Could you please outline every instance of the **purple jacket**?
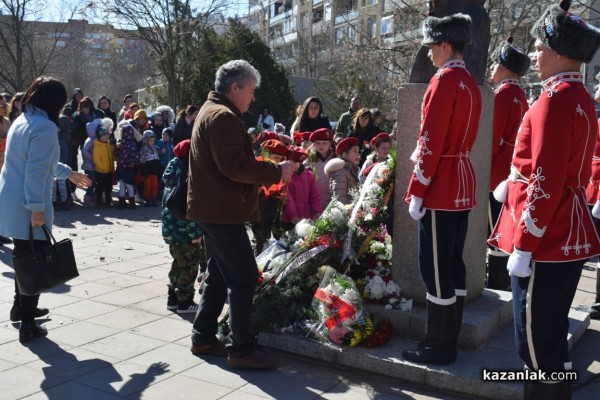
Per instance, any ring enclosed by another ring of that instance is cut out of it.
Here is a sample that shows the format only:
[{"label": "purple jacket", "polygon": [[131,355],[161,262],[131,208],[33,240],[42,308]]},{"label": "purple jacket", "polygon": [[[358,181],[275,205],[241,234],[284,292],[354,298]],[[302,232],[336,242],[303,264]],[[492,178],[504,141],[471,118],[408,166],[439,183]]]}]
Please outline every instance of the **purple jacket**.
[{"label": "purple jacket", "polygon": [[306,169],[299,174],[294,172],[287,185],[287,200],[281,216],[281,221],[286,222],[292,222],[293,218],[304,219],[312,219],[315,215],[320,214],[323,210],[320,194],[313,174],[309,169]]},{"label": "purple jacket", "polygon": [[138,163],[139,157],[137,143],[134,137],[134,128],[130,125],[126,125],[122,127],[122,136],[120,140],[121,147],[117,147],[115,152],[117,157],[117,168],[127,168],[136,167]]}]

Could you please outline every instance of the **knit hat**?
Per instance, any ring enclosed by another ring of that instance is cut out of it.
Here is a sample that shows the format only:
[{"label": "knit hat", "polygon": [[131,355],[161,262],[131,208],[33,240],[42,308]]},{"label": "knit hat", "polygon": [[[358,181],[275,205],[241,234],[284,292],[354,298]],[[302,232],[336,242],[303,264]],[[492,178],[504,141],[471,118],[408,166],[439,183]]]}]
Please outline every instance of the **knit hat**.
[{"label": "knit hat", "polygon": [[318,140],[326,140],[333,141],[334,134],[332,130],[327,128],[320,128],[311,133],[309,139],[312,143]]},{"label": "knit hat", "polygon": [[257,141],[260,143],[264,142],[268,140],[274,140],[279,141],[279,136],[277,133],[270,131],[263,131],[257,136]]},{"label": "knit hat", "polygon": [[288,150],[286,146],[281,142],[278,140],[270,139],[261,143],[261,148],[270,153],[275,154],[281,155],[285,157],[288,153]]},{"label": "knit hat", "polygon": [[185,139],[177,144],[174,148],[173,151],[176,157],[180,158],[180,159],[188,155],[189,150],[191,142],[191,140],[187,139]]},{"label": "knit hat", "polygon": [[301,163],[305,161],[308,157],[308,154],[300,147],[291,145],[289,146],[288,147],[288,154],[287,156],[288,160],[299,162]]},{"label": "knit hat", "polygon": [[600,31],[584,22],[583,19],[568,12],[570,1],[562,0],[559,6],[553,5],[548,7],[543,13],[531,30],[530,34],[560,55],[580,62],[587,63],[591,61],[600,45]]},{"label": "knit hat", "polygon": [[109,134],[109,131],[105,128],[101,126],[97,126],[99,127],[96,130],[96,138],[99,139],[103,136]]},{"label": "knit hat", "polygon": [[387,133],[380,133],[374,137],[370,142],[370,146],[375,147],[380,146],[378,145],[382,143],[385,142],[391,143],[392,141],[391,136]]},{"label": "knit hat", "polygon": [[77,94],[79,93],[83,95],[83,93],[81,89],[79,88],[74,88],[72,94],[73,95]]},{"label": "knit hat", "polygon": [[173,130],[170,128],[164,128],[162,131],[163,136],[165,134],[166,134],[171,138],[173,135]]},{"label": "knit hat", "polygon": [[145,111],[141,109],[140,109],[136,111],[133,118],[134,120],[138,120],[140,118],[146,118],[147,120],[147,115]]},{"label": "knit hat", "polygon": [[336,147],[336,155],[340,155],[345,152],[349,150],[351,147],[360,145],[359,144],[359,140],[357,138],[353,137],[349,137],[340,141]]},{"label": "knit hat", "polygon": [[525,75],[529,69],[531,62],[527,54],[521,49],[512,45],[513,39],[511,35],[507,40],[498,46],[491,56],[491,61],[501,65],[520,76]]},{"label": "knit hat", "polygon": [[428,17],[423,21],[422,26],[423,39],[421,45],[428,45],[436,43],[445,42],[462,43],[469,44],[471,41],[471,27],[472,23],[470,15],[458,13],[446,17],[440,18],[432,16]]}]

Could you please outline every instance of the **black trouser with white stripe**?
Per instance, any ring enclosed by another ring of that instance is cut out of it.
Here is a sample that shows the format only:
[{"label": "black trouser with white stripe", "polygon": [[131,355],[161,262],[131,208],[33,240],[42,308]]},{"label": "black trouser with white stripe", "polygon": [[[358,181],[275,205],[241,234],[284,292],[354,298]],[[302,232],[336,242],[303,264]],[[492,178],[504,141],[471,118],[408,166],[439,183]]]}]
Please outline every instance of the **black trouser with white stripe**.
[{"label": "black trouser with white stripe", "polygon": [[550,372],[567,370],[571,369],[569,358],[567,337],[568,331],[568,315],[577,287],[585,260],[555,263],[531,262],[532,274],[527,278],[512,277],[513,308],[516,346],[521,358],[530,369]]},{"label": "black trouser with white stripe", "polygon": [[449,305],[456,302],[456,296],[466,296],[466,268],[462,256],[468,225],[468,218],[469,210],[455,211],[427,210],[424,216],[418,223],[419,262],[421,275],[427,289],[427,300],[440,305]]}]

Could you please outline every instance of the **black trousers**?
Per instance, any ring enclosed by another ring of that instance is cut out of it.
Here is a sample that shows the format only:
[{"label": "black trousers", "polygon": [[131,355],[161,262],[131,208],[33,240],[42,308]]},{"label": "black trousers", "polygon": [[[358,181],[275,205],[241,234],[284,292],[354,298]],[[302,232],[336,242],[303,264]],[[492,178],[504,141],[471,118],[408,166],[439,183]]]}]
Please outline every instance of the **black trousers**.
[{"label": "black trousers", "polygon": [[[39,299],[39,295],[32,296],[28,296],[20,293],[16,279],[15,280],[15,288],[14,305],[20,308],[21,321],[34,322],[35,318],[35,311],[37,307]],[[14,247],[13,254],[13,258],[26,254],[31,254],[31,248],[28,240],[17,239],[13,239]],[[49,244],[47,240],[34,240],[35,247]]]},{"label": "black trousers", "polygon": [[469,210],[461,211],[451,211],[427,210],[423,218],[419,220],[418,227],[419,262],[421,275],[427,289],[427,299],[437,304],[448,305],[456,302],[456,296],[466,296],[466,268],[462,256],[468,225],[468,218]]},{"label": "black trousers", "polygon": [[112,204],[112,173],[103,173],[95,172],[96,180],[96,193],[97,203],[99,204],[103,202],[103,196],[106,204]]},{"label": "black trousers", "polygon": [[516,347],[521,358],[530,369],[549,372],[571,370],[569,358],[567,337],[568,331],[568,313],[574,297],[584,264],[587,260],[558,263],[531,262],[532,273],[529,277],[523,278],[512,276],[513,307]]},{"label": "black trousers", "polygon": [[193,324],[193,333],[192,340],[194,344],[201,345],[213,342],[218,329],[218,319],[222,311],[227,296],[229,296],[229,310],[231,333],[231,343],[226,346],[231,356],[238,357],[243,357],[253,352],[257,347],[256,337],[250,332],[250,317],[254,294],[258,279],[258,270],[249,238],[246,231],[245,224],[211,224],[201,223],[208,257],[206,286],[202,293],[199,308]]}]

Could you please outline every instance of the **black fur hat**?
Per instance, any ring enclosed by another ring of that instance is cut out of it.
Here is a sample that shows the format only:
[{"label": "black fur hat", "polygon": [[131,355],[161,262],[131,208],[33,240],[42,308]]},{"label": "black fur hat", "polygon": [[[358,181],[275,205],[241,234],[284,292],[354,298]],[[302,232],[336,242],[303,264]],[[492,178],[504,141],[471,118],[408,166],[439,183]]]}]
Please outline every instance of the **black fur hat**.
[{"label": "black fur hat", "polygon": [[467,44],[471,42],[471,28],[472,22],[470,16],[465,14],[458,13],[446,17],[440,18],[432,16],[425,19],[422,25],[423,40],[421,44],[426,45],[443,42],[463,43]]},{"label": "black fur hat", "polygon": [[540,40],[547,46],[560,55],[585,63],[590,62],[600,45],[600,32],[595,28],[588,25],[579,17],[567,12],[568,8],[570,2],[563,1],[560,7],[555,5],[548,7],[535,24],[530,32],[533,37]]},{"label": "black fur hat", "polygon": [[506,68],[520,76],[522,76],[526,74],[530,66],[531,62],[527,54],[525,54],[523,50],[512,45],[512,37],[510,37],[497,48],[492,54],[491,57],[492,62],[500,64]]}]

